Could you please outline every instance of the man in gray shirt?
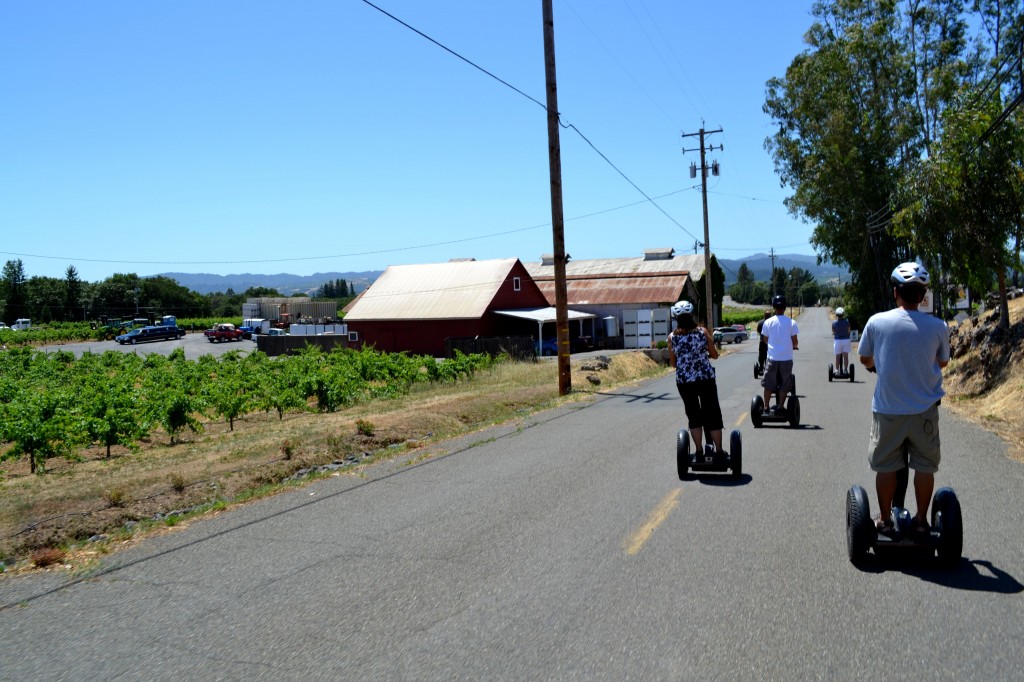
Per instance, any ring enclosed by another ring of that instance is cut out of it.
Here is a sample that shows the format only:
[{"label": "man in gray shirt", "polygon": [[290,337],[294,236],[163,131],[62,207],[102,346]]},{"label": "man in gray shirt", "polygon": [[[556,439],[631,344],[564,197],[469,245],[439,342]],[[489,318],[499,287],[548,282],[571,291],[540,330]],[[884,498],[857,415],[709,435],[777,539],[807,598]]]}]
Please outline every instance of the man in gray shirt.
[{"label": "man in gray shirt", "polygon": [[898,472],[906,466],[903,452],[906,443],[910,468],[914,469],[914,484],[917,513],[911,524],[916,529],[928,531],[927,514],[940,458],[938,406],[944,391],[942,387],[942,370],[950,361],[949,331],[944,321],[917,310],[927,290],[929,278],[927,270],[917,263],[903,263],[893,270],[891,277],[897,308],[873,315],[866,324],[858,348],[861,363],[870,371],[877,371],[878,377],[872,401],[873,421],[869,447],[869,462],[876,475],[876,489],[880,511],[876,525],[881,532],[892,529],[891,508],[897,486]]}]

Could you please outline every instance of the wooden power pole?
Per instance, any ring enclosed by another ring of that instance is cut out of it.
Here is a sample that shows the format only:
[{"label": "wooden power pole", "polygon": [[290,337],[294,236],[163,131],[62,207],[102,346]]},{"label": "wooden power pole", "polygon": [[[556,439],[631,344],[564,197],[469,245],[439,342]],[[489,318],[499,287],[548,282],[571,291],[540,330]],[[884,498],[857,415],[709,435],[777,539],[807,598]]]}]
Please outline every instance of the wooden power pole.
[{"label": "wooden power pole", "polygon": [[559,126],[555,61],[552,0],[542,0],[543,14],[547,112],[552,223],[556,312],[557,353],[559,394],[563,396],[571,392],[571,375],[566,278],[567,257],[565,252],[560,155]]},{"label": "wooden power pole", "polygon": [[[706,323],[709,329],[713,329],[715,325],[713,305],[713,274],[711,270],[707,200],[707,177],[709,169],[706,165],[705,153],[709,150],[714,152],[715,146],[705,147],[705,135],[722,132],[722,129],[707,131],[702,127],[698,133],[682,134],[684,138],[699,135],[699,149],[684,149],[684,153],[688,151],[700,151],[700,165],[699,170],[701,177],[703,208],[704,246],[706,316]],[[710,169],[715,176],[719,174],[718,162],[714,162]],[[697,169],[695,163],[691,167],[691,177],[695,177]],[[720,144],[718,150],[723,148]]]}]

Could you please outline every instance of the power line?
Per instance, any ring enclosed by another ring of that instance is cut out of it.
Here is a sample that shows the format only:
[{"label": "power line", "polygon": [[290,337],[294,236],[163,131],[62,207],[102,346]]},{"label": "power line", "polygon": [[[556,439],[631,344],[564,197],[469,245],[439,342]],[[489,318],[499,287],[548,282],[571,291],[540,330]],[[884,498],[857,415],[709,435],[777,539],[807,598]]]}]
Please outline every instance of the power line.
[{"label": "power line", "polygon": [[[491,238],[532,230],[550,227],[550,222],[531,226],[452,240],[361,252],[302,257],[252,260],[178,261],[151,261],[104,259],[22,253],[0,250],[0,254],[18,257],[35,258],[76,262],[87,262],[109,264],[144,265],[240,265],[338,259],[422,249]],[[567,222],[580,220],[652,202],[648,199],[597,211],[566,219]],[[653,197],[661,199],[694,189],[693,186]]]},{"label": "power line", "polygon": [[[546,105],[519,89],[515,87],[448,47],[375,5],[367,0],[362,0],[363,2],[456,57],[543,108],[547,111]],[[612,168],[674,224],[691,237],[695,237],[659,206],[642,190],[582,133],[574,124],[568,124],[563,121],[561,113],[557,113],[559,125],[563,128],[572,130],[582,139]]]}]

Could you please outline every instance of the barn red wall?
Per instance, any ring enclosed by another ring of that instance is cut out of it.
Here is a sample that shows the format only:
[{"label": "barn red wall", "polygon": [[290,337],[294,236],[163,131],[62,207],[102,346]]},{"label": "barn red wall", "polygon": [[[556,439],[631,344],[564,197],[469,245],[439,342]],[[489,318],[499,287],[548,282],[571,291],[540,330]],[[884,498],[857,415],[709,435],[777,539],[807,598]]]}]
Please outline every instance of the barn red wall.
[{"label": "barn red wall", "polygon": [[[543,294],[521,262],[517,261],[511,269],[509,274],[488,306],[488,311],[499,310],[511,310],[529,308],[541,308],[549,305]],[[513,277],[520,277],[521,288],[519,292],[514,291]]]},{"label": "barn red wall", "polygon": [[485,335],[484,326],[481,320],[418,320],[414,321],[370,321],[349,323],[348,329],[359,333],[359,344],[374,346],[378,351],[389,352],[399,352],[404,351],[414,354],[422,354],[443,357],[445,348],[444,344],[445,338],[453,336],[472,336]]}]

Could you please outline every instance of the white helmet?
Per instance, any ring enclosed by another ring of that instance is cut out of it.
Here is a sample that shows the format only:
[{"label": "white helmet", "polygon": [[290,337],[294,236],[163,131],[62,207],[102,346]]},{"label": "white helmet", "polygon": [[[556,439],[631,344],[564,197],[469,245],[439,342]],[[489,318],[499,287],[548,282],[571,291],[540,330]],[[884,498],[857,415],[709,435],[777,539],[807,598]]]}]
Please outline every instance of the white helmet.
[{"label": "white helmet", "polygon": [[892,272],[891,277],[891,281],[894,285],[899,286],[914,284],[923,286],[927,286],[929,282],[929,273],[923,266],[913,262],[906,262],[897,266]]},{"label": "white helmet", "polygon": [[844,316],[845,312],[845,311],[843,307],[837,307],[835,311],[836,315],[842,317],[840,316]]},{"label": "white helmet", "polygon": [[691,315],[694,310],[693,304],[685,300],[679,301],[671,307],[671,315],[674,319],[684,315]]}]

